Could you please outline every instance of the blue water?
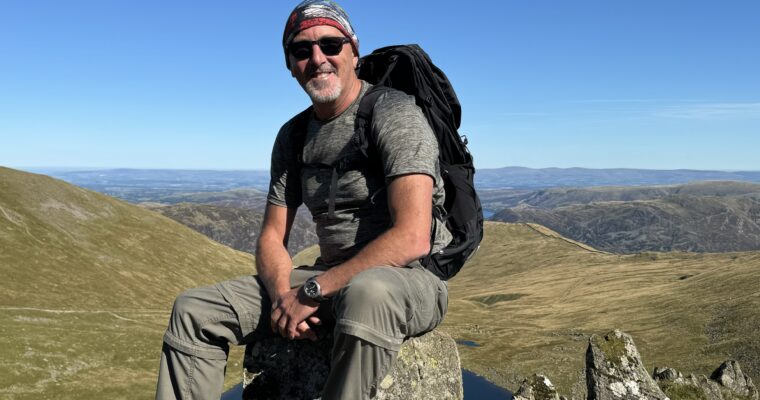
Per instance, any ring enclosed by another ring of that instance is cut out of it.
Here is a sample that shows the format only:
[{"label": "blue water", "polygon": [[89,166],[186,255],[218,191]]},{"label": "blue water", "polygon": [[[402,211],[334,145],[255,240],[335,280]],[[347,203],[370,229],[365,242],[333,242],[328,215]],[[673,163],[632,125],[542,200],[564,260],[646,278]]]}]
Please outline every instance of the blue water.
[{"label": "blue water", "polygon": [[[466,369],[462,369],[463,384],[464,392],[464,399],[469,400],[507,400],[512,399],[512,394],[508,391],[494,384]],[[240,384],[222,395],[221,400],[240,400],[243,392],[242,384]]]},{"label": "blue water", "polygon": [[237,385],[222,395],[220,400],[241,400],[243,392],[243,388],[242,383]]},{"label": "blue water", "polygon": [[483,215],[485,219],[487,219],[491,217],[495,214],[495,212],[487,210],[483,210]]},{"label": "blue water", "polygon": [[465,369],[462,369],[464,395],[464,399],[468,400],[508,400],[513,398],[512,393],[492,383],[484,378]]}]

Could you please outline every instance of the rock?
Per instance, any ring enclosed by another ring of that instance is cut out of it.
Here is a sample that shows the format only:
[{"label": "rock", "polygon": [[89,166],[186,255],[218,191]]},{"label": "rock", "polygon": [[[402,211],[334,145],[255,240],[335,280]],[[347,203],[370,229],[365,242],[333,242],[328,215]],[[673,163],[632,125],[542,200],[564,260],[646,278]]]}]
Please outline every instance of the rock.
[{"label": "rock", "polygon": [[654,371],[653,376],[656,382],[662,381],[682,383],[684,380],[683,375],[675,369],[667,367],[656,367]]},{"label": "rock", "polygon": [[586,354],[587,400],[611,400],[615,399],[636,400],[642,399],[655,400],[664,400],[668,398],[649,375],[644,367],[639,353],[631,337],[617,329],[602,338],[596,335],[591,336]]},{"label": "rock", "polygon": [[718,383],[731,392],[737,395],[744,396],[753,400],[758,400],[758,391],[752,382],[751,378],[744,374],[741,369],[738,362],[734,360],[727,360],[720,367],[713,372],[710,378]]},{"label": "rock", "polygon": [[514,396],[514,400],[561,400],[553,385],[548,378],[542,375],[534,374],[533,376],[524,380],[521,386]]},{"label": "rock", "polygon": [[724,400],[719,386],[716,382],[709,380],[706,376],[702,375],[697,376],[693,375],[684,378],[681,373],[672,368],[655,368],[654,378],[659,386],[668,397],[675,400],[687,399],[702,400]]},{"label": "rock", "polygon": [[[260,340],[253,345],[247,347],[244,363],[243,400],[318,399],[330,368],[329,357],[332,344],[332,337],[328,336],[316,342],[304,341],[287,341],[279,337],[273,337]],[[375,399],[382,400],[436,399],[463,399],[461,368],[456,344],[452,338],[445,333],[434,331],[419,337],[409,339],[403,344],[396,363],[391,371],[379,385]]]},{"label": "rock", "polygon": [[681,373],[672,368],[656,368],[653,376],[665,394],[674,399],[736,400],[758,400],[758,392],[750,378],[745,375],[736,361],[730,360],[723,363],[709,378],[704,375],[689,375],[685,379]]}]

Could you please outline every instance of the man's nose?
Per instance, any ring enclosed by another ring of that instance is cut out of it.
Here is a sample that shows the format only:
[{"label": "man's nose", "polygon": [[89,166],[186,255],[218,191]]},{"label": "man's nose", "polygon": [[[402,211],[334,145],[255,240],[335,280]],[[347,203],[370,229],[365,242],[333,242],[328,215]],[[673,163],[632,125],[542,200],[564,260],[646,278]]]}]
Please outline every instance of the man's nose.
[{"label": "man's nose", "polygon": [[321,49],[317,43],[312,43],[312,50],[310,59],[313,64],[317,65],[321,65],[322,63],[326,62],[326,56],[322,53]]}]

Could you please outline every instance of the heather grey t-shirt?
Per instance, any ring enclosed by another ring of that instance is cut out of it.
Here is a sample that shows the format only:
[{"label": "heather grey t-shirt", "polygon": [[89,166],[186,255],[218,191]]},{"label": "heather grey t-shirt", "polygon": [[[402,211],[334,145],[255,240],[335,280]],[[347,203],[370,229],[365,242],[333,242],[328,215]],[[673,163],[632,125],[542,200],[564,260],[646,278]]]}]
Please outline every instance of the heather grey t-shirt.
[{"label": "heather grey t-shirt", "polygon": [[[375,143],[382,165],[375,166],[378,173],[366,173],[356,170],[349,170],[338,174],[335,196],[335,210],[332,217],[328,212],[332,171],[328,166],[346,156],[351,159],[366,160],[356,147],[349,143],[354,131],[354,121],[360,100],[371,85],[362,81],[361,92],[356,101],[340,115],[328,121],[319,121],[312,115],[308,125],[303,152],[303,165],[299,167],[293,147],[293,118],[279,130],[272,153],[271,174],[268,201],[279,206],[295,208],[304,203],[312,213],[321,252],[321,262],[330,265],[338,264],[348,259],[390,227],[391,221],[385,187],[395,177],[408,174],[424,174],[434,178],[433,205],[444,206],[444,191],[439,169],[437,140],[413,97],[396,91],[381,96],[375,106],[372,122]],[[452,238],[442,221],[437,221],[433,251],[443,249]]]}]

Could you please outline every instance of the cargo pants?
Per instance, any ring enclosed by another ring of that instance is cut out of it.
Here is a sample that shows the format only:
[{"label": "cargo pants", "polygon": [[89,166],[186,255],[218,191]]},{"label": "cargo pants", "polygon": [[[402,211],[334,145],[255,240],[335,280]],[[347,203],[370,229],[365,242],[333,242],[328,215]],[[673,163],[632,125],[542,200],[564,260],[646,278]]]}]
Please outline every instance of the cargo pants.
[{"label": "cargo pants", "polygon": [[[370,398],[395,361],[403,340],[432,330],[441,322],[447,310],[448,296],[446,284],[416,262],[405,268],[385,267],[370,268],[358,274],[331,299],[331,310],[319,309],[320,313],[328,311],[335,320],[331,367],[322,395],[323,400],[353,400]],[[222,392],[229,345],[247,345],[262,335],[272,335],[270,324],[271,302],[258,276],[245,276],[211,286],[188,290],[177,297],[164,339],[156,395],[157,400],[179,399],[188,400],[220,399]],[[309,278],[325,271],[322,267],[301,267],[293,270],[291,277],[291,287],[300,286]]]}]

